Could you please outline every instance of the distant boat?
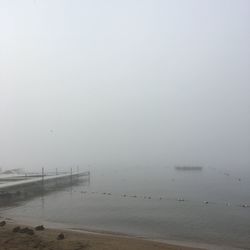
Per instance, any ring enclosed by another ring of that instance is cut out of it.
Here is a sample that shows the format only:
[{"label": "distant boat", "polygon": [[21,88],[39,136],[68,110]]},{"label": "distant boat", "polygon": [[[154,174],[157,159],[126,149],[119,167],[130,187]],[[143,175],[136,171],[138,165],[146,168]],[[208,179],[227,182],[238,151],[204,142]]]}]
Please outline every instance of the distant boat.
[{"label": "distant boat", "polygon": [[204,168],[201,166],[175,166],[176,171],[177,170],[184,171],[192,170],[199,171],[200,171]]}]

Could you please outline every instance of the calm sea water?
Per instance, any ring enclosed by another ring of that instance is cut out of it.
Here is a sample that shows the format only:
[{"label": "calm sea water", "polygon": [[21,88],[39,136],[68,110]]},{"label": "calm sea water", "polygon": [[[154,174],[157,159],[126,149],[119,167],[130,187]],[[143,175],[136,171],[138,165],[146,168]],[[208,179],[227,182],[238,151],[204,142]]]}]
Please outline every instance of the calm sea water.
[{"label": "calm sea water", "polygon": [[37,197],[4,210],[5,216],[19,218],[33,218],[40,220],[73,225],[75,228],[110,231],[158,239],[183,240],[188,241],[237,246],[245,249],[250,248],[250,207],[241,207],[242,203],[250,205],[250,175],[248,171],[236,173],[228,171],[220,171],[214,168],[205,168],[201,171],[177,171],[172,167],[163,167],[151,168],[136,167],[132,168],[101,170],[92,171],[90,181],[78,186],[69,187],[60,191],[53,192],[43,197]]}]

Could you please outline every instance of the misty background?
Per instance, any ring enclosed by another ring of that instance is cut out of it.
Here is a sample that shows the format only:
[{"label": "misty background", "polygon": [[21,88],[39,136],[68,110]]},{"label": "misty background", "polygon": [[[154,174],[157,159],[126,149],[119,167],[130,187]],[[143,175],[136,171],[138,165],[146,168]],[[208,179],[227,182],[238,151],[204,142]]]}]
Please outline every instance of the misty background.
[{"label": "misty background", "polygon": [[140,166],[144,167],[186,164],[221,167],[235,169],[248,169],[250,160],[250,2],[241,0],[229,1],[193,1],[152,1],[97,1],[27,0],[19,1],[0,0],[0,167],[5,168],[23,167],[27,169],[56,168],[65,168],[78,165],[84,170],[95,166],[103,168],[113,166],[118,168]]}]

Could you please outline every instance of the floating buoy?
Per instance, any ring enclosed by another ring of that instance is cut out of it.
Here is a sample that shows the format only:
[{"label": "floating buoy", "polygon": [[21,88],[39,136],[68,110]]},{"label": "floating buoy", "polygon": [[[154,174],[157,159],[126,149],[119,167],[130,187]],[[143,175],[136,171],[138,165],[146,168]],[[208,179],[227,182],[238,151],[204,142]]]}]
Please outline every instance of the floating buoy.
[{"label": "floating buoy", "polygon": [[242,204],[241,207],[246,208],[250,206],[246,204]]}]

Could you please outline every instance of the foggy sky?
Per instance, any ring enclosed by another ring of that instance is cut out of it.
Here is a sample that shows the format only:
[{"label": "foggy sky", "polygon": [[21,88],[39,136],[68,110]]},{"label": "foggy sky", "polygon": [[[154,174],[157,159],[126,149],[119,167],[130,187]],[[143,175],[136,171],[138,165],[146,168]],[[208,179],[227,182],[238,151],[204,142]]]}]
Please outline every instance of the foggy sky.
[{"label": "foggy sky", "polygon": [[0,0],[0,164],[3,168],[24,167],[32,169],[44,167],[93,166],[150,166],[184,164],[193,164],[239,168],[250,168],[250,2],[241,0],[177,1],[143,0],[131,1],[29,0]]}]

